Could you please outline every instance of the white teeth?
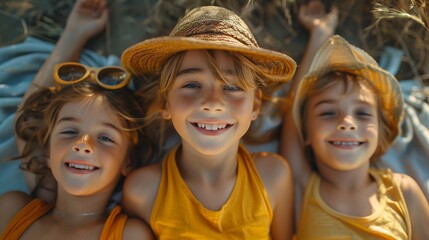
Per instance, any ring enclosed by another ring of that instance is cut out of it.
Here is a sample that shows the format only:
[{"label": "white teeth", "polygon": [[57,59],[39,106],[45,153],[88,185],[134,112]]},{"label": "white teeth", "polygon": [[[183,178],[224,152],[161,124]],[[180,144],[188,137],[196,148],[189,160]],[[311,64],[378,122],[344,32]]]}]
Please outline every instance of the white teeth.
[{"label": "white teeth", "polygon": [[93,170],[96,168],[93,166],[86,165],[73,163],[68,163],[68,166],[74,168],[84,170]]},{"label": "white teeth", "polygon": [[225,124],[211,124],[197,123],[198,127],[201,128],[202,128],[206,130],[214,131],[226,128],[227,125]]},{"label": "white teeth", "polygon": [[333,141],[333,145],[346,146],[358,146],[359,144],[359,142],[347,142]]}]

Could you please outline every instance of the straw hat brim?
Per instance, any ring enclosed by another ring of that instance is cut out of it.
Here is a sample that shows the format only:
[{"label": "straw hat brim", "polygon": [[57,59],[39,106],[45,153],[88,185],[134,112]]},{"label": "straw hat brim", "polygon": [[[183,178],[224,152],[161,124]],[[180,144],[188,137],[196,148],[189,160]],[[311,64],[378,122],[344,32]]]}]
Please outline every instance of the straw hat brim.
[{"label": "straw hat brim", "polygon": [[[389,72],[379,66],[374,59],[361,49],[351,45],[344,39],[338,36],[333,36],[330,41],[336,43],[333,45],[327,41],[321,48],[315,57],[308,73],[301,81],[297,88],[293,106],[293,115],[294,121],[298,128],[301,129],[302,120],[300,111],[305,97],[312,86],[321,76],[334,71],[347,72],[364,78],[371,82],[375,89],[380,99],[384,111],[388,120],[389,127],[392,131],[392,135],[389,140],[393,141],[400,130],[400,126],[403,116],[403,107],[404,101],[402,91],[396,78]],[[303,136],[300,137],[303,141]]]},{"label": "straw hat brim", "polygon": [[236,43],[230,43],[209,41],[186,37],[181,37],[165,36],[146,40],[130,47],[123,52],[121,59],[123,67],[132,74],[136,76],[143,76],[147,74],[159,73],[163,65],[170,57],[179,52],[193,50],[222,50],[240,53],[255,63],[263,68],[265,72],[282,78],[282,83],[290,80],[294,74],[296,67],[295,61],[287,55],[277,52],[257,47],[248,47],[242,44]]}]

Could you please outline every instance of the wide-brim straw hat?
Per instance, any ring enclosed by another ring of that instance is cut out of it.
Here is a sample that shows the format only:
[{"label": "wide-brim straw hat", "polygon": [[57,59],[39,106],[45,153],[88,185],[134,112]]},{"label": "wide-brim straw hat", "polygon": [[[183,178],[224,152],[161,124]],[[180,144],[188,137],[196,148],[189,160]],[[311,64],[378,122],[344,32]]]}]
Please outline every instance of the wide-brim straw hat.
[{"label": "wide-brim straw hat", "polygon": [[150,74],[156,74],[160,72],[163,65],[171,56],[179,52],[189,50],[201,50],[205,49],[216,50],[225,50],[240,53],[258,65],[268,74],[276,76],[276,78],[270,79],[265,79],[266,88],[275,87],[291,79],[296,69],[296,65],[295,61],[285,54],[259,47],[255,38],[246,24],[238,15],[231,11],[221,7],[213,6],[204,6],[193,9],[189,12],[181,19],[168,36],[149,39],[136,44],[130,47],[123,52],[121,59],[123,67],[136,76],[144,76]]},{"label": "wide-brim straw hat", "polygon": [[363,50],[350,44],[342,37],[335,35],[326,41],[318,51],[315,56],[308,72],[300,82],[297,88],[293,106],[293,115],[295,123],[300,131],[302,122],[301,115],[303,101],[307,96],[314,83],[321,77],[330,72],[336,71],[345,72],[360,76],[369,81],[374,87],[382,105],[381,108],[387,118],[388,126],[391,131],[391,136],[387,136],[390,143],[396,138],[399,132],[404,110],[404,101],[402,91],[398,81],[391,73],[380,67],[374,59],[367,53]]}]

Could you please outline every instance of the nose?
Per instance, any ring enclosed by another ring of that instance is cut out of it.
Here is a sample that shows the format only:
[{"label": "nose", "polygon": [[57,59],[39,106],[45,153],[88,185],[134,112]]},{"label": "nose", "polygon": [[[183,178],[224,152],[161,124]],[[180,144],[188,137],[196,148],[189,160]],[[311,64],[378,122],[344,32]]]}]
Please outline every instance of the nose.
[{"label": "nose", "polygon": [[223,111],[225,106],[223,92],[221,88],[215,88],[217,89],[211,88],[213,89],[208,89],[206,93],[205,92],[205,97],[202,103],[202,109],[205,111]]},{"label": "nose", "polygon": [[337,127],[338,130],[356,130],[357,128],[357,127],[354,120],[352,116],[348,115],[347,115],[340,121]]},{"label": "nose", "polygon": [[89,136],[88,135],[84,135],[76,141],[72,148],[73,151],[77,153],[86,154],[92,154],[93,152],[93,148],[92,143]]}]

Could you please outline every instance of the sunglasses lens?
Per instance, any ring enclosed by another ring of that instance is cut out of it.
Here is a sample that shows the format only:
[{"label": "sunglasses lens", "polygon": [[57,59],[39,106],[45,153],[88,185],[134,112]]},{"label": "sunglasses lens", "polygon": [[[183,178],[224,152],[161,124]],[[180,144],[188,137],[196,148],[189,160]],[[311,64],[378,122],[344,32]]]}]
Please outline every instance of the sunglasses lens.
[{"label": "sunglasses lens", "polygon": [[72,82],[81,78],[85,75],[86,71],[85,67],[73,65],[67,66],[69,65],[63,65],[58,71],[58,76],[63,80]]},{"label": "sunglasses lens", "polygon": [[126,72],[122,70],[113,68],[106,68],[99,72],[98,77],[98,78],[103,84],[111,86],[119,85],[122,82],[126,80]]}]

